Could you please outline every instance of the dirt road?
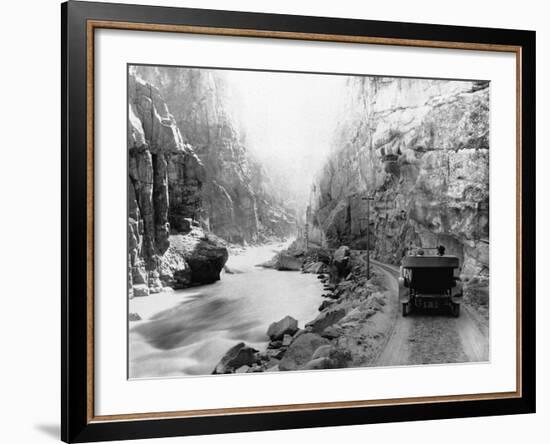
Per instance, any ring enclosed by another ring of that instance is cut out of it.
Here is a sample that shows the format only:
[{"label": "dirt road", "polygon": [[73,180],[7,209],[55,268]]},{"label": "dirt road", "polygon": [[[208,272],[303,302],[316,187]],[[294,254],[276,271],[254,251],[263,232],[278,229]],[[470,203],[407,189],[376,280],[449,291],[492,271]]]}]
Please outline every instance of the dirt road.
[{"label": "dirt road", "polygon": [[460,318],[455,318],[445,311],[438,312],[433,310],[419,311],[413,312],[407,317],[401,317],[401,309],[398,298],[398,271],[397,267],[372,261],[374,265],[387,276],[395,296],[392,301],[395,311],[395,322],[393,330],[383,351],[378,358],[376,365],[382,366],[447,363],[488,361],[489,357],[489,329],[484,320],[465,304],[462,304]]}]

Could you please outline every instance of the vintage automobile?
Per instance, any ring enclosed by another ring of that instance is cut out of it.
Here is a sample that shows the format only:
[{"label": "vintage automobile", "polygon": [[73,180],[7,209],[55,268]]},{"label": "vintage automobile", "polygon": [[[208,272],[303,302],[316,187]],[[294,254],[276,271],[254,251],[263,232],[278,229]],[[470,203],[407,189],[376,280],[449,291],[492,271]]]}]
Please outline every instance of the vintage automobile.
[{"label": "vintage automobile", "polygon": [[[455,272],[459,267],[459,260],[456,256],[444,255],[445,248],[440,246],[432,249],[421,248],[411,249],[407,255],[403,257],[399,280],[399,296],[402,307],[402,315],[406,316],[416,308],[432,308],[449,307],[453,316],[458,317],[460,313],[460,306],[462,299],[462,284],[459,277],[455,276]],[[426,254],[424,250],[437,250],[436,254]]]}]

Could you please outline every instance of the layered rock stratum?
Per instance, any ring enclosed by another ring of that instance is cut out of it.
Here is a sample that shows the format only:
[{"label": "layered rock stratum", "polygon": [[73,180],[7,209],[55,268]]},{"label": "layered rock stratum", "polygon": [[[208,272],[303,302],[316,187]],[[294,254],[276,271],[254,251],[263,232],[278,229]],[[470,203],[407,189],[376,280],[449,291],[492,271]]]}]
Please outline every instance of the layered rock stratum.
[{"label": "layered rock stratum", "polygon": [[383,262],[399,264],[409,245],[429,247],[444,245],[448,254],[457,254],[462,265],[461,272],[467,276],[489,276],[489,82],[450,81],[394,78],[354,77],[348,81],[346,106],[332,143],[332,150],[312,189],[310,215],[310,240],[333,248],[344,244],[356,249],[366,249],[367,219],[367,197],[373,198],[370,204],[370,243],[375,256]]}]

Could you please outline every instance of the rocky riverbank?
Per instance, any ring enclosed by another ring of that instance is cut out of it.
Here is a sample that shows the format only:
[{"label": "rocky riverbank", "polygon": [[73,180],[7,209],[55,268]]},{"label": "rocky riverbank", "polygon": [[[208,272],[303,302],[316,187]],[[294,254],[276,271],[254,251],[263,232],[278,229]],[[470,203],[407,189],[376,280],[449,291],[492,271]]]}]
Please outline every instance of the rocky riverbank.
[{"label": "rocky riverbank", "polygon": [[154,377],[174,377],[210,374],[225,353],[236,344],[243,342],[256,350],[265,350],[269,342],[267,331],[271,323],[288,315],[297,320],[300,327],[316,317],[318,307],[322,301],[323,285],[316,275],[297,272],[285,272],[257,267],[258,263],[264,262],[281,250],[288,248],[288,242],[238,248],[227,246],[230,255],[222,271],[220,280],[209,285],[192,285],[188,288],[172,290],[166,286],[162,292],[143,297],[135,297],[129,301],[129,374],[131,378]]},{"label": "rocky riverbank", "polygon": [[344,246],[334,251],[325,249],[299,250],[295,245],[276,256],[267,266],[287,271],[285,264],[299,264],[303,273],[315,273],[324,285],[324,299],[320,305],[318,316],[300,328],[297,321],[289,315],[272,323],[267,331],[269,343],[265,350],[257,350],[243,342],[238,343],[229,349],[213,370],[213,374],[264,372],[300,370],[308,370],[368,366],[374,364],[388,337],[395,315],[389,302],[390,293],[384,276],[375,272],[367,280],[363,253]]}]

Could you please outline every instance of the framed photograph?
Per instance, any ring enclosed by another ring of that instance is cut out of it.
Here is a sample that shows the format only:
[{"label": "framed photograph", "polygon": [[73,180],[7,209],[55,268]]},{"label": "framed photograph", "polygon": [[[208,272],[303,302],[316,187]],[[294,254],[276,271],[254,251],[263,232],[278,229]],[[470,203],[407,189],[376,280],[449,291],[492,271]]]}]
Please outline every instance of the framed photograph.
[{"label": "framed photograph", "polygon": [[62,440],[81,442],[527,413],[535,412],[535,32],[527,31],[68,1],[62,5]]}]

